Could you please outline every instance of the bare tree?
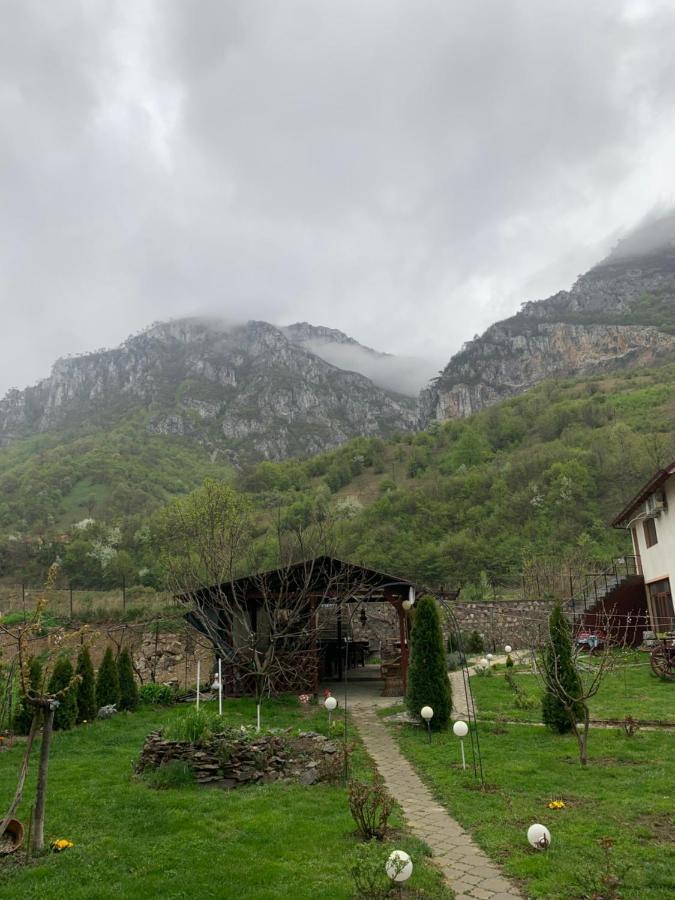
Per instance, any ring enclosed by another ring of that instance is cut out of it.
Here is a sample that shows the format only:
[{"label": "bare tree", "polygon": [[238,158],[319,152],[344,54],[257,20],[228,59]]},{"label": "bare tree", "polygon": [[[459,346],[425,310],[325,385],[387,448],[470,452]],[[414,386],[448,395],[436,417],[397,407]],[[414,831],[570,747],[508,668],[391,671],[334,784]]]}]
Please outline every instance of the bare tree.
[{"label": "bare tree", "polygon": [[[333,565],[330,555],[335,549],[335,521],[326,510],[291,506],[284,514],[279,507],[268,540],[254,543],[254,525],[248,502],[225,485],[207,481],[202,489],[170,505],[157,523],[155,538],[169,589],[189,608],[189,620],[209,639],[224,666],[223,678],[233,693],[254,693],[259,730],[263,698],[271,693],[311,690],[315,684],[318,662],[319,607],[329,601],[340,606],[369,590],[361,568],[345,564]],[[257,571],[266,559],[267,571]]]},{"label": "bare tree", "polygon": [[585,644],[574,641],[571,629],[560,606],[552,612],[547,627],[538,626],[530,632],[530,649],[534,670],[546,693],[558,701],[569,722],[570,729],[577,739],[580,763],[584,766],[588,764],[588,740],[590,729],[590,701],[599,693],[606,678],[629,661],[626,649],[630,642],[630,633],[634,625],[629,617],[621,617],[605,611],[595,613],[595,623]]},{"label": "bare tree", "polygon": [[[35,613],[30,620],[11,628],[0,623],[0,631],[9,636],[16,642],[16,649],[21,693],[25,701],[32,710],[32,718],[26,746],[20,769],[15,793],[8,809],[0,823],[0,837],[3,833],[21,801],[35,738],[41,727],[42,739],[37,778],[36,796],[31,834],[31,850],[37,854],[44,849],[44,828],[49,758],[55,711],[63,699],[80,682],[80,676],[75,674],[64,688],[56,692],[50,692],[48,688],[50,670],[57,658],[69,649],[70,642],[75,643],[80,636],[79,632],[67,633],[63,630],[56,630],[50,635],[51,645],[39,684],[32,684],[30,678],[30,643],[42,630],[46,601],[44,596],[38,600]],[[56,567],[51,567],[46,588],[52,587],[57,573]]]}]

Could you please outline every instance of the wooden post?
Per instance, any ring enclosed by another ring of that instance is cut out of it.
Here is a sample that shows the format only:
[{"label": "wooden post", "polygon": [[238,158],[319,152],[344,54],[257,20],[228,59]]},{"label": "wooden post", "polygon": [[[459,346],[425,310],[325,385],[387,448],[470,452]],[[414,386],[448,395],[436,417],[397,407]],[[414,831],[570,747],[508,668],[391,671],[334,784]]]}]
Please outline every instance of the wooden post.
[{"label": "wooden post", "polygon": [[70,618],[72,622],[73,616],[73,593],[72,582],[69,582],[69,600]]},{"label": "wooden post", "polygon": [[407,628],[406,627],[406,616],[402,606],[402,602],[400,597],[396,605],[399,621],[399,636],[401,648],[401,670],[404,696],[407,690],[408,656],[408,647],[406,637]]},{"label": "wooden post", "polygon": [[320,680],[319,675],[320,661],[318,616],[318,608],[316,598],[311,598],[311,604],[312,628],[314,636],[314,694],[318,697]]},{"label": "wooden post", "polygon": [[32,850],[37,853],[41,852],[44,848],[44,823],[50,746],[53,729],[55,707],[50,703],[45,711],[44,718],[42,741],[39,764],[32,841]]},{"label": "wooden post", "polygon": [[196,707],[198,711],[200,704],[200,665],[201,661],[198,657],[197,662],[197,673],[196,696]]},{"label": "wooden post", "polygon": [[342,607],[338,603],[337,612],[337,632],[338,654],[338,679],[340,682],[343,678],[343,659],[342,636]]},{"label": "wooden post", "polygon": [[125,575],[122,575],[122,593],[123,611],[126,611],[126,582]]}]

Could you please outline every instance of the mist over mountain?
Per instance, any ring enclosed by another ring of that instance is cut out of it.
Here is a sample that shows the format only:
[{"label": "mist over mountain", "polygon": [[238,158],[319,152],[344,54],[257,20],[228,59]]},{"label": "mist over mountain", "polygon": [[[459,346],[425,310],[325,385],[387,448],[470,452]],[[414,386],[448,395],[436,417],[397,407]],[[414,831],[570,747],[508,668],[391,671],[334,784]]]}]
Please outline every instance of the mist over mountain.
[{"label": "mist over mountain", "polygon": [[384,389],[415,398],[435,374],[442,364],[431,359],[382,353],[361,344],[338,330],[304,323],[296,323],[282,329],[292,340],[338,368],[358,372],[365,376]]},{"label": "mist over mountain", "polygon": [[222,319],[201,317],[161,322],[130,338],[117,348],[56,361],[50,376],[31,388],[10,391],[0,403],[0,445],[35,435],[67,429],[76,433],[111,427],[132,416],[140,417],[147,432],[194,441],[216,454],[224,453],[233,460],[274,459],[316,453],[357,436],[383,436],[416,426],[416,400],[382,389],[360,373],[339,368],[287,337],[283,330],[264,322],[232,323]]},{"label": "mist over mountain", "polygon": [[546,299],[524,303],[519,313],[489,327],[481,337],[469,342],[452,358],[440,375],[421,396],[421,422],[464,417],[508,397],[522,393],[544,379],[649,365],[675,357],[675,210],[645,220],[619,241],[610,254],[578,279],[569,291],[561,291]]}]

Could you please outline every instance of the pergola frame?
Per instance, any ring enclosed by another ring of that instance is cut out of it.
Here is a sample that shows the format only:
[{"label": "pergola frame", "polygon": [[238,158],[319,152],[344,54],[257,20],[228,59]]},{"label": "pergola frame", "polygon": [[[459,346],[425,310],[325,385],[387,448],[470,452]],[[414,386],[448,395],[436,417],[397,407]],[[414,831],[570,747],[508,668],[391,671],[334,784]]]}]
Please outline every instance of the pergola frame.
[{"label": "pergola frame", "polygon": [[[282,568],[245,576],[219,585],[203,587],[180,596],[180,600],[194,605],[194,610],[187,614],[188,621],[211,640],[217,653],[226,656],[232,649],[227,617],[228,605],[246,608],[253,624],[261,607],[272,595],[279,607],[296,604],[305,604],[308,616],[316,617],[319,606],[330,604],[337,606],[338,645],[342,646],[342,627],[346,618],[350,623],[354,613],[343,615],[352,605],[356,608],[362,604],[388,602],[396,610],[401,651],[401,668],[404,691],[406,687],[409,661],[409,619],[403,606],[412,589],[417,596],[420,592],[433,593],[415,582],[329,556],[321,556]],[[315,690],[318,690],[318,667],[315,667]]]}]

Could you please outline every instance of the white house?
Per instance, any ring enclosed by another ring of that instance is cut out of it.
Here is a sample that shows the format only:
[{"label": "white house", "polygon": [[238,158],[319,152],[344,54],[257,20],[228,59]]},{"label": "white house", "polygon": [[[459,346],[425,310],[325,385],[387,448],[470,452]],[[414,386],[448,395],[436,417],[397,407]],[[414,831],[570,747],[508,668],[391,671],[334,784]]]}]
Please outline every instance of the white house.
[{"label": "white house", "polygon": [[630,529],[639,572],[644,578],[652,627],[657,633],[675,629],[675,606],[673,600],[673,590],[675,586],[675,460],[670,465],[655,474],[613,521],[612,525]]}]

